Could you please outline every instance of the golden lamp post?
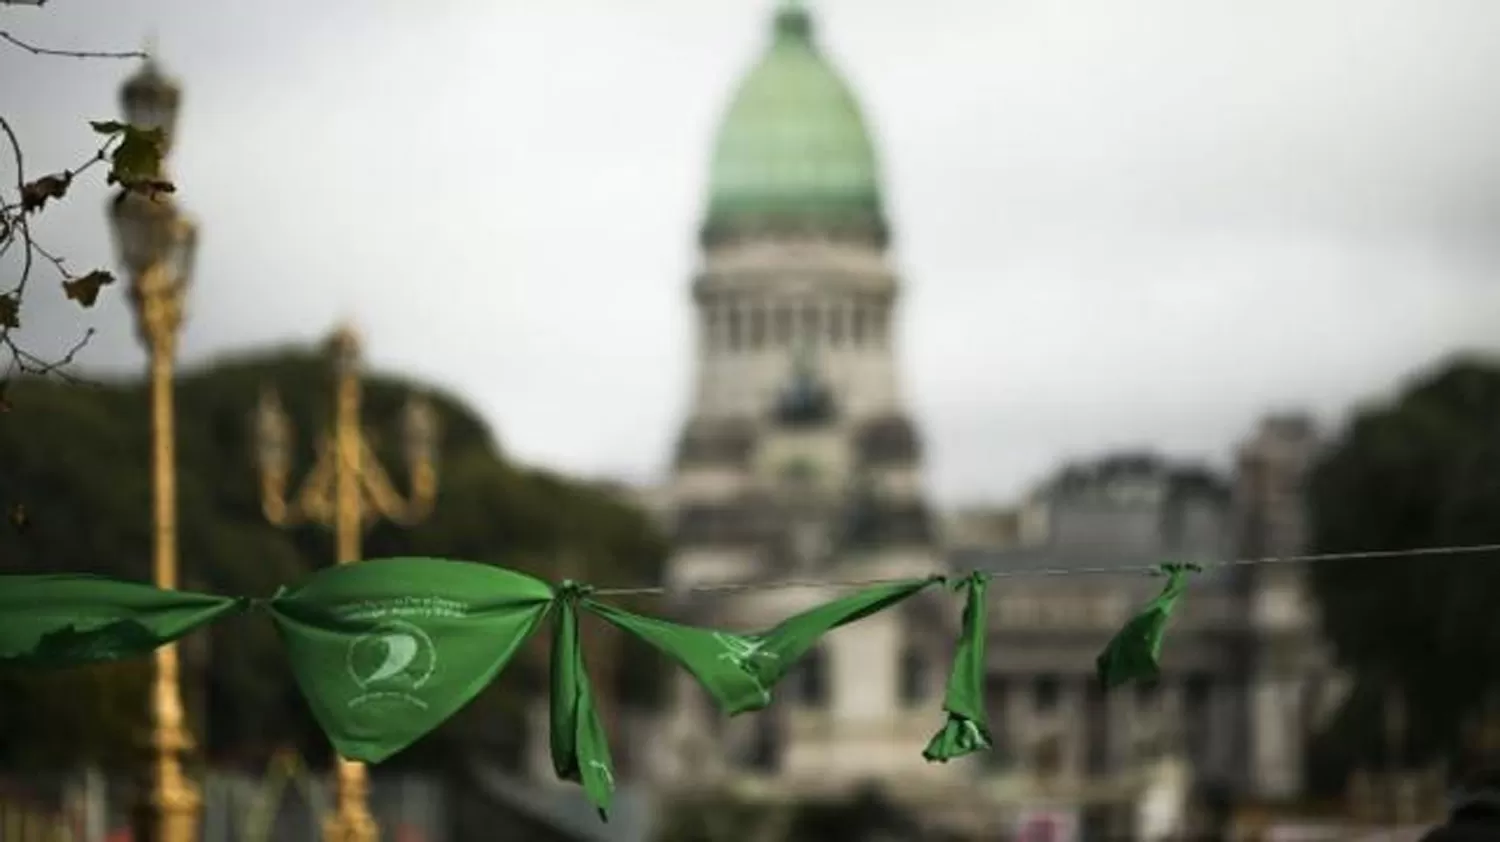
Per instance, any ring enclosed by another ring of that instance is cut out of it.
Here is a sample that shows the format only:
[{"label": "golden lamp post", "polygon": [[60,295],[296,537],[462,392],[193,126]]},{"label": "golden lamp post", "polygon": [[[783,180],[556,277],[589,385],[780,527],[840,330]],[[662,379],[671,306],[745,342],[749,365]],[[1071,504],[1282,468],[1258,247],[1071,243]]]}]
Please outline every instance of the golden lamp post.
[{"label": "golden lamp post", "polygon": [[[332,436],[320,439],[314,466],[294,499],[286,497],[291,449],[291,425],[273,389],[263,389],[255,423],[264,513],[274,525],[287,525],[307,521],[334,529],[338,564],[360,560],[362,534],[379,516],[408,526],[421,520],[430,510],[436,494],[436,419],[429,404],[417,396],[408,401],[403,417],[403,443],[412,485],[410,497],[403,498],[378,462],[361,425],[361,391],[358,338],[350,328],[336,330],[329,344],[334,364],[336,405]],[[337,807],[325,823],[326,842],[373,842],[379,833],[368,806],[368,784],[364,764],[339,759],[337,773]]]},{"label": "golden lamp post", "polygon": [[[181,326],[185,294],[191,281],[197,227],[179,211],[168,194],[151,197],[123,190],[110,202],[109,214],[120,261],[130,277],[129,298],[139,334],[148,351],[151,418],[153,579],[158,587],[169,589],[177,585],[176,474],[174,443],[173,375],[177,337]],[[137,838],[154,842],[191,842],[197,838],[201,797],[183,770],[183,756],[194,746],[184,718],[179,681],[178,654],[174,644],[155,650],[151,704],[153,760],[149,784],[137,815]],[[161,129],[170,148],[180,100],[180,88],[161,73],[150,58],[123,86],[121,100],[126,119],[134,126]]]}]

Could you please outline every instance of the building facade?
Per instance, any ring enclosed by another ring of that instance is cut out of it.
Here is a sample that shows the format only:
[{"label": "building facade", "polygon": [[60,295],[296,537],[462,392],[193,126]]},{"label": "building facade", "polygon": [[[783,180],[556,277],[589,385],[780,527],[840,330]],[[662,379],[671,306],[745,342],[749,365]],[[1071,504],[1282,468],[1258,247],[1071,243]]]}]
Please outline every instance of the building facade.
[{"label": "building facade", "polygon": [[925,764],[919,754],[941,721],[939,707],[959,616],[955,600],[939,593],[835,632],[791,675],[769,710],[726,721],[685,673],[679,674],[652,744],[650,775],[665,794],[712,790],[783,800],[839,795],[876,784],[917,813],[983,828],[1036,813],[1114,838],[1138,838],[1146,827],[1176,828],[1190,783],[1273,797],[1295,795],[1300,786],[1303,744],[1317,712],[1326,707],[1327,660],[1295,566],[1226,568],[1202,575],[1176,616],[1160,682],[1105,694],[1094,678],[1094,659],[1107,640],[1161,584],[1138,570],[1168,560],[1223,561],[1248,555],[1296,554],[1306,543],[1301,483],[1319,447],[1310,422],[1271,418],[1243,448],[1232,477],[1144,454],[1123,454],[1065,468],[1016,508],[937,515],[923,494],[921,432],[903,398],[893,326],[903,282],[892,266],[878,155],[856,98],[820,47],[809,11],[789,0],[774,13],[768,45],[735,91],[716,139],[692,298],[697,340],[693,396],[666,485],[652,500],[674,543],[666,575],[675,617],[702,625],[760,629],[835,594],[808,587],[693,594],[693,586],[789,579],[868,579],[976,569],[1010,573],[1060,568],[1131,568],[1114,576],[1008,576],[991,587],[988,702],[998,744],[991,753],[947,765]]},{"label": "building facade", "polygon": [[[1308,739],[1338,699],[1338,686],[1299,565],[1217,566],[1235,559],[1293,556],[1306,551],[1303,481],[1318,452],[1318,439],[1308,419],[1272,417],[1242,446],[1231,476],[1147,454],[1120,454],[1065,467],[1012,511],[987,514],[981,522],[1014,524],[1002,542],[982,546],[983,533],[972,525],[982,513],[969,512],[949,557],[953,566],[1005,573],[1089,569],[1099,576],[1018,576],[999,581],[992,592],[989,701],[1006,729],[998,750],[1019,774],[1056,774],[1085,791],[1098,782],[1124,778],[1153,756],[1170,755],[1187,764],[1195,785],[1258,799],[1286,799],[1300,794]],[[1094,677],[1093,658],[1112,634],[1160,588],[1160,579],[1140,573],[1167,560],[1207,564],[1173,618],[1159,682],[1104,694]]]},{"label": "building facade", "polygon": [[1198,577],[1175,617],[1160,681],[1105,694],[1094,674],[1094,657],[1130,616],[1160,588],[1160,580],[1141,571],[1167,560],[1218,562],[1232,557],[1231,489],[1206,469],[1174,464],[1149,454],[1124,454],[1066,467],[1036,491],[1027,503],[1036,526],[1025,541],[999,547],[955,550],[955,565],[1004,573],[1083,569],[1122,572],[1083,576],[1017,576],[996,582],[991,610],[989,699],[1006,730],[999,752],[1017,771],[1054,774],[1079,786],[1120,777],[1155,755],[1181,754],[1201,781],[1243,787],[1247,746],[1244,682],[1250,668],[1250,651],[1242,632],[1244,575],[1240,569],[1217,570]]},{"label": "building facade", "polygon": [[[1334,669],[1333,653],[1322,637],[1304,566],[1270,564],[1252,568],[1248,624],[1253,631],[1255,660],[1251,688],[1253,741],[1251,789],[1266,798],[1285,798],[1302,791],[1305,737],[1322,725],[1342,701],[1349,685],[1346,677]],[[1310,542],[1305,485],[1322,445],[1313,420],[1302,415],[1274,415],[1266,418],[1238,451],[1235,469],[1237,549],[1242,558],[1283,558],[1306,553]]]},{"label": "building facade", "polygon": [[[775,11],[768,47],[736,91],[717,137],[701,237],[701,263],[691,287],[698,338],[693,405],[677,446],[667,498],[674,551],[667,573],[671,587],[793,578],[872,578],[926,575],[942,568],[936,526],[921,490],[921,437],[901,398],[892,326],[901,284],[886,255],[889,236],[876,153],[857,100],[818,46],[810,13],[792,2]],[[866,619],[853,629],[836,632],[806,659],[770,710],[724,722],[684,674],[676,691],[657,770],[669,787],[721,786],[737,780],[775,788],[843,792],[866,782],[941,773],[925,769],[919,754],[938,723],[932,704],[941,696],[954,619],[941,595]],[[784,589],[678,601],[673,610],[694,621],[745,628],[765,627],[835,594],[811,589]]]}]

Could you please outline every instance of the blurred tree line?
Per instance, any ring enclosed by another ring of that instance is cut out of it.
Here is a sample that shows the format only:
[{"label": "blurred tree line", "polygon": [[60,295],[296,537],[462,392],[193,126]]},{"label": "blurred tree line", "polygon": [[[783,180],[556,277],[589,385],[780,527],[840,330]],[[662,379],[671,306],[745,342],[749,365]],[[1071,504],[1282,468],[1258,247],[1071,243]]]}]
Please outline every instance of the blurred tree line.
[{"label": "blurred tree line", "polygon": [[[1355,690],[1330,728],[1316,740],[1312,774],[1325,790],[1335,788],[1349,769],[1455,758],[1461,766],[1477,744],[1471,729],[1489,694],[1500,689],[1500,553],[1322,562],[1311,566],[1312,585],[1322,609],[1326,629],[1342,663],[1355,676]],[[1314,552],[1327,553],[1500,543],[1500,362],[1463,357],[1414,381],[1394,400],[1360,409],[1310,477]]]},{"label": "blurred tree line", "polygon": [[[86,572],[150,580],[150,483],[148,398],[142,383],[72,385],[38,380],[12,383],[9,396],[20,408],[0,418],[0,501],[11,521],[0,525],[0,572]],[[265,597],[331,562],[333,535],[315,526],[283,530],[265,523],[256,471],[253,411],[262,385],[275,386],[295,429],[294,483],[310,468],[317,437],[330,429],[333,397],[329,365],[319,354],[292,350],[228,360],[182,375],[177,385],[179,493],[180,585],[186,589]],[[560,561],[568,558],[568,574],[605,585],[657,582],[666,544],[645,516],[601,488],[517,464],[505,458],[485,424],[456,399],[426,389],[440,423],[439,497],[431,517],[412,530],[381,523],[365,536],[364,557],[423,555],[489,562],[556,580]],[[184,689],[200,750],[212,762],[260,767],[275,748],[292,744],[313,761],[327,760],[327,749],[291,678],[273,628],[265,617],[249,614],[224,621],[183,641]],[[0,768],[64,767],[89,758],[112,766],[132,762],[146,733],[145,698],[151,665],[143,661],[48,673],[0,672]],[[458,745],[516,759],[525,730],[521,702],[545,691],[547,634],[542,633],[481,697],[437,732],[393,760],[391,764],[435,764]],[[406,480],[398,423],[405,400],[420,384],[374,375],[365,379],[364,424],[384,465],[401,488]],[[655,694],[661,665],[646,648],[625,640],[615,692],[625,704],[650,704]]]}]

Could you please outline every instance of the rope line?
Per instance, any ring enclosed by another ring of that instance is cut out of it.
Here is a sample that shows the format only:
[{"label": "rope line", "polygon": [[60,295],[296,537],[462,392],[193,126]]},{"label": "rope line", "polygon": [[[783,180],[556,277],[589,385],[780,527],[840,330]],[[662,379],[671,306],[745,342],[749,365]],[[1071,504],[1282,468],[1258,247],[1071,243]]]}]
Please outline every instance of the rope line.
[{"label": "rope line", "polygon": [[[725,593],[802,588],[865,588],[910,581],[913,576],[834,580],[792,579],[774,581],[700,584],[679,587],[665,586],[599,588],[592,593],[597,596],[672,596],[699,593]],[[1474,545],[1425,547],[1402,550],[1379,550],[1288,556],[1278,556],[1202,562],[1196,564],[1204,570],[1279,564],[1307,564],[1331,561],[1360,560],[1474,555],[1500,551],[1500,543]],[[992,579],[1118,574],[1155,575],[1160,573],[1160,564],[1146,565],[1042,568],[1023,570],[1001,570],[985,572]]]}]

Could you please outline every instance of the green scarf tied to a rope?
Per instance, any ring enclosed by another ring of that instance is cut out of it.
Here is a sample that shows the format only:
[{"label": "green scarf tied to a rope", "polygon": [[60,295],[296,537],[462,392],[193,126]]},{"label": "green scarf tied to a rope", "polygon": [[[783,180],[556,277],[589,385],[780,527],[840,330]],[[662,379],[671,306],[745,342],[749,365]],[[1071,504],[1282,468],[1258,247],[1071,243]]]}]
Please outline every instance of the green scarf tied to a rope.
[{"label": "green scarf tied to a rope", "polygon": [[[429,558],[391,558],[321,569],[299,586],[266,599],[218,597],[87,575],[24,575],[0,577],[0,666],[59,667],[140,657],[228,614],[256,607],[268,611],[287,650],[293,675],[315,718],[341,756],[375,764],[401,751],[456,713],[491,682],[554,610],[551,661],[550,748],[557,775],[581,784],[601,816],[606,816],[616,787],[609,747],[584,664],[577,613],[586,610],[651,644],[687,669],[729,716],[766,708],[778,683],[832,630],[885,610],[944,580],[937,576],[874,585],[809,608],[762,632],[730,632],[644,617],[593,600],[587,587],[567,581],[556,589],[535,577],[485,564]],[[987,575],[975,573],[954,584],[965,596],[963,620],[943,705],[947,720],[923,753],[929,761],[943,762],[991,747],[984,697]],[[1107,687],[1156,677],[1166,628],[1196,565],[1170,564],[1161,567],[1168,580],[1161,593],[1123,627],[1096,660],[1099,677]]]},{"label": "green scarf tied to a rope", "polygon": [[294,676],[313,713],[340,756],[376,764],[407,747],[467,705],[496,677],[543,621],[555,598],[550,586],[537,578],[490,565],[428,558],[377,559],[320,570],[297,588],[272,597],[267,606],[286,648]]},{"label": "green scarf tied to a rope", "polygon": [[55,668],[138,658],[224,616],[247,608],[251,601],[173,590],[164,590],[145,584],[83,574],[6,576],[0,587],[0,665]]},{"label": "green scarf tied to a rope", "polygon": [[559,778],[582,784],[586,795],[599,812],[601,819],[607,819],[615,784],[607,735],[602,724],[585,667],[579,633],[577,611],[579,603],[588,589],[573,582],[566,582],[558,589],[551,655],[550,742],[552,763]]},{"label": "green scarf tied to a rope", "polygon": [[620,628],[641,638],[680,664],[694,676],[725,714],[732,716],[765,708],[771,701],[773,689],[820,640],[832,630],[888,608],[943,580],[935,576],[871,586],[796,614],[763,633],[743,633],[695,627],[641,616],[588,599],[586,608]]},{"label": "green scarf tied to a rope", "polygon": [[1168,563],[1160,566],[1160,573],[1168,578],[1161,592],[1120,630],[1096,659],[1097,674],[1105,688],[1113,688],[1131,681],[1151,681],[1158,676],[1160,659],[1167,627],[1180,599],[1187,591],[1189,574],[1201,572],[1202,567],[1195,564]]},{"label": "green scarf tied to a rope", "polygon": [[987,575],[974,573],[957,583],[957,589],[964,592],[966,597],[960,632],[946,689],[943,706],[947,719],[943,727],[931,740],[922,754],[929,762],[944,762],[992,747],[993,741],[985,708],[984,685],[986,670],[985,656],[986,626],[986,595],[989,579]]}]

